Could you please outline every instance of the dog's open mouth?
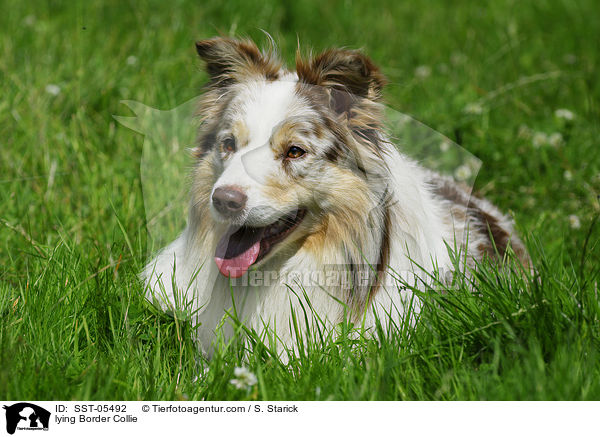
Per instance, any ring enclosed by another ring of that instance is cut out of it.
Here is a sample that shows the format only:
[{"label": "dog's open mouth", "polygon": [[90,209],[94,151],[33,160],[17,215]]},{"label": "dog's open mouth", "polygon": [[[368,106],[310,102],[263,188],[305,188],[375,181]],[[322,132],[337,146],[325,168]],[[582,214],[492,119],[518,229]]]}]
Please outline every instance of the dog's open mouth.
[{"label": "dog's open mouth", "polygon": [[286,215],[275,222],[264,227],[253,227],[249,226],[235,227],[230,227],[217,245],[215,253],[215,261],[220,273],[227,277],[237,278],[242,276],[251,266],[266,256],[276,244],[282,241],[300,224],[306,213],[306,209],[301,209]]}]

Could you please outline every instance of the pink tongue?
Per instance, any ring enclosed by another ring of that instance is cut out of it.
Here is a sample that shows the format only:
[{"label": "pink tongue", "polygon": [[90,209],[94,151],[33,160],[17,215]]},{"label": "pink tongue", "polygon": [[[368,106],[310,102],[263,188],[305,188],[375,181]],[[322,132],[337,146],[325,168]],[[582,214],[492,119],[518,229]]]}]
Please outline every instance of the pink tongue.
[{"label": "pink tongue", "polygon": [[215,261],[220,273],[227,277],[236,278],[241,277],[256,260],[258,257],[260,250],[260,241],[256,241],[251,247],[241,254],[231,259],[226,259],[215,256]]}]

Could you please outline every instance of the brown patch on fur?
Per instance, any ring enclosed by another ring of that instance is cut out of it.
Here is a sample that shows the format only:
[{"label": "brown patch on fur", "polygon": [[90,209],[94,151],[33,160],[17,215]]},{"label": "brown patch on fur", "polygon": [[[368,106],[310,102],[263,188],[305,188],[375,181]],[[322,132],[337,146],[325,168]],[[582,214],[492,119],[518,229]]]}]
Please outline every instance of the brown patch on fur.
[{"label": "brown patch on fur", "polygon": [[483,243],[479,243],[477,246],[477,250],[479,254],[483,257],[484,256],[493,256],[496,254],[494,253],[490,253],[490,248],[489,244]]},{"label": "brown patch on fur", "polygon": [[214,125],[216,126],[211,126],[211,128],[202,134],[198,140],[198,146],[194,150],[193,154],[196,159],[199,159],[205,156],[208,151],[212,149],[216,142],[216,137],[218,130],[218,126]]},{"label": "brown patch on fur", "polygon": [[465,207],[469,207],[469,201],[470,197],[468,193],[470,192],[469,188],[463,184],[460,184],[454,181],[451,183],[448,181],[440,179],[441,180],[432,181],[435,194],[436,194],[451,202]]},{"label": "brown patch on fur", "polygon": [[497,219],[481,209],[472,205],[468,210],[468,214],[475,219],[475,224],[480,232],[488,235],[489,243],[486,248],[486,253],[491,257],[496,256],[496,250],[501,258],[504,256],[510,239],[510,234],[505,229],[501,227]]},{"label": "brown patch on fur", "polygon": [[[366,182],[350,170],[341,168],[334,168],[333,180],[337,182],[337,190],[332,190],[325,186],[319,187],[324,192],[320,194],[328,195],[327,202],[329,206],[327,214],[323,216],[321,223],[316,226],[312,233],[311,238],[307,239],[307,248],[312,249],[313,253],[318,258],[319,247],[324,248],[328,247],[337,248],[345,242],[349,243],[360,239],[354,238],[353,233],[362,232],[363,228],[364,218],[368,216],[369,210],[368,186]],[[350,225],[355,224],[356,229]]]},{"label": "brown patch on fur", "polygon": [[[299,199],[306,195],[303,191],[306,189],[301,185],[294,183],[292,187],[289,183],[285,183],[280,178],[273,176],[265,179],[263,190],[265,196],[274,201],[274,207],[277,208],[277,204],[286,205],[297,203]],[[305,206],[304,204],[299,206]]]},{"label": "brown patch on fur", "polygon": [[197,114],[201,127],[198,133],[197,146],[194,151],[194,157],[199,159],[205,156],[216,144],[216,136],[220,128],[221,115],[229,105],[233,97],[231,94],[223,93],[221,89],[211,89],[204,94],[200,100]]},{"label": "brown patch on fur", "polygon": [[328,213],[320,217],[320,221],[316,223],[308,234],[304,242],[303,249],[309,251],[314,258],[323,262],[327,261],[331,262],[332,258],[324,254],[329,252],[338,253],[340,247],[343,243],[352,241],[350,229],[345,226],[343,219],[339,219],[335,213]]},{"label": "brown patch on fur", "polygon": [[361,161],[359,149],[362,144],[367,146],[364,150],[369,153],[374,153],[378,156],[382,155],[375,151],[379,145],[366,142],[358,142],[349,130],[349,126],[344,122],[337,122],[329,115],[319,111],[321,120],[326,131],[331,135],[332,145],[329,149],[325,151],[325,158],[331,162],[337,162],[340,156],[345,156],[348,158],[347,163],[353,171],[358,171],[359,175],[366,176],[366,171]]},{"label": "brown patch on fur", "polygon": [[456,204],[463,206],[465,213],[461,214],[471,219],[477,230],[488,237],[489,243],[483,249],[483,244],[479,244],[478,249],[481,253],[485,253],[491,257],[496,257],[496,249],[500,256],[504,256],[510,237],[510,233],[500,225],[497,218],[487,213],[476,204],[476,198],[471,198],[465,191],[465,186],[461,187],[457,184],[451,184],[447,182],[440,186],[435,186],[435,193],[448,200]]},{"label": "brown patch on fur", "polygon": [[305,240],[303,245],[303,249],[307,250],[317,258],[315,259],[320,259],[323,253],[326,248],[326,243],[328,234],[329,224],[329,216],[324,216],[321,222],[315,226],[315,227],[307,236]]},{"label": "brown patch on fur", "polygon": [[322,139],[324,136],[324,129],[320,122],[313,122],[312,125],[312,132],[314,136],[318,139]]},{"label": "brown patch on fur", "polygon": [[192,200],[191,207],[195,217],[199,218],[197,222],[202,229],[198,229],[199,235],[204,235],[206,231],[210,228],[212,222],[209,211],[210,199],[210,195],[212,191],[212,187],[217,179],[212,165],[209,159],[201,159],[194,169],[191,191],[191,196]]},{"label": "brown patch on fur", "polygon": [[248,144],[249,138],[249,130],[245,123],[241,120],[237,120],[232,127],[232,131],[236,139],[237,144],[239,148],[243,147]]},{"label": "brown patch on fur", "polygon": [[475,232],[486,241],[479,242],[475,248],[480,257],[487,256],[492,259],[500,260],[504,257],[509,246],[526,269],[530,269],[531,262],[525,246],[514,233],[512,227],[507,227],[500,221],[508,219],[500,216],[499,212],[489,212],[484,209],[486,201],[470,193],[469,188],[452,180],[436,175],[430,181],[434,194],[450,202],[450,212],[457,220],[463,220],[473,227],[468,232]]},{"label": "brown patch on fur", "polygon": [[343,147],[340,143],[340,142],[336,140],[332,144],[325,152],[325,156],[327,160],[333,163],[337,162],[338,159],[343,152]]},{"label": "brown patch on fur", "polygon": [[499,256],[503,258],[510,247],[525,269],[531,271],[532,264],[528,253],[520,239],[515,234],[511,235],[512,229],[508,230],[501,226],[497,218],[480,209],[475,209],[474,214],[480,221],[480,230],[488,235],[489,239],[489,244],[485,245],[485,251],[481,251],[492,258]]},{"label": "brown patch on fur", "polygon": [[211,86],[225,86],[234,82],[238,82],[250,76],[256,76],[263,77],[268,80],[275,80],[279,78],[282,63],[274,55],[272,50],[266,53],[261,52],[251,40],[237,40],[229,38],[219,37],[196,42],[196,48],[199,55],[206,63],[206,69],[211,77]]},{"label": "brown patch on fur", "polygon": [[346,95],[342,99],[347,99],[356,96],[376,100],[380,98],[382,89],[387,81],[376,65],[366,56],[358,51],[335,49],[329,49],[310,60],[304,60],[298,51],[296,55],[296,70],[301,81],[309,84],[332,88],[339,91],[344,91]]},{"label": "brown patch on fur", "polygon": [[464,208],[455,206],[451,208],[451,212],[453,220],[461,220],[463,221],[467,219],[467,216]]},{"label": "brown patch on fur", "polygon": [[329,96],[324,87],[317,86],[300,81],[298,81],[296,85],[296,94],[303,97],[308,105],[309,106],[322,117],[323,113],[323,108],[327,108],[329,104]]},{"label": "brown patch on fur", "polygon": [[324,128],[320,126],[318,121],[310,120],[291,119],[284,122],[272,136],[270,144],[273,154],[283,160],[283,167],[287,174],[291,176],[290,167],[290,161],[286,159],[286,153],[291,146],[295,145],[309,152],[314,153],[315,151],[310,142],[312,137],[317,137],[316,132],[320,135],[324,135]]},{"label": "brown patch on fur", "polygon": [[297,120],[287,120],[272,134],[272,147],[274,152],[278,155],[282,155],[290,145],[296,142],[302,142],[303,137],[302,132],[306,133],[306,129],[303,128],[304,123]]},{"label": "brown patch on fur", "polygon": [[[343,50],[329,50],[309,61],[305,61],[297,53],[296,64],[299,80],[296,91],[297,95],[302,96],[318,115],[322,124],[338,143],[346,148],[348,156],[354,156],[361,172],[359,156],[366,151],[382,158],[383,151],[379,139],[379,132],[383,130],[383,108],[379,102],[385,79],[370,59],[358,52]],[[329,151],[325,158],[335,163],[339,154]]]},{"label": "brown patch on fur", "polygon": [[367,307],[371,305],[373,297],[377,294],[386,270],[389,266],[390,248],[391,215],[390,214],[389,207],[385,204],[384,209],[383,225],[382,234],[382,240],[380,244],[380,249],[379,258],[376,269],[377,269],[375,282],[369,292]]}]

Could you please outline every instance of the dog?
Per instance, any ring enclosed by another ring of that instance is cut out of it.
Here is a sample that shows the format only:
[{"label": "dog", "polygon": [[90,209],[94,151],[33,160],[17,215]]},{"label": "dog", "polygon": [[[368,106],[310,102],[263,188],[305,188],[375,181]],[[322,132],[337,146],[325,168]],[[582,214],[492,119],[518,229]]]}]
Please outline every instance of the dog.
[{"label": "dog", "polygon": [[218,37],[195,43],[209,77],[198,112],[201,125],[194,156],[188,223],[183,233],[148,263],[142,274],[149,299],[166,311],[186,310],[194,314],[201,349],[210,356],[218,333],[230,339],[236,324],[222,322],[231,316],[258,332],[272,331],[281,348],[294,348],[298,333],[293,321],[302,318],[300,332],[306,333],[319,322],[331,327],[347,319],[371,331],[378,322],[386,327],[397,326],[407,314],[407,303],[413,300],[412,288],[398,286],[399,274],[408,272],[418,277],[456,269],[451,248],[464,255],[464,265],[473,267],[486,257],[501,261],[510,246],[523,265],[529,265],[528,251],[515,233],[512,221],[485,199],[471,196],[467,187],[423,167],[400,152],[386,134],[381,99],[386,79],[374,62],[360,51],[333,49],[306,58],[297,53],[294,71],[285,68],[273,48],[261,52],[252,41]]}]

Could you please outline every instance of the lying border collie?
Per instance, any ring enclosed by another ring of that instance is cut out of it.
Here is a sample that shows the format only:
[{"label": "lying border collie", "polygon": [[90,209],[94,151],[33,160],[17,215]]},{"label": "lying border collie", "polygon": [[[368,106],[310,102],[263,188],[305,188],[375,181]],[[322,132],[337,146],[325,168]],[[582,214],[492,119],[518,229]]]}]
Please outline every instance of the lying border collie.
[{"label": "lying border collie", "polygon": [[233,328],[221,322],[231,313],[251,328],[274,333],[282,346],[293,348],[296,339],[291,324],[294,310],[303,314],[310,308],[312,322],[300,323],[307,330],[318,319],[333,326],[345,318],[371,329],[377,317],[384,325],[398,322],[404,315],[411,288],[398,287],[398,276],[409,272],[419,277],[454,269],[450,248],[464,255],[467,267],[486,257],[502,259],[509,245],[525,266],[529,265],[527,250],[515,234],[510,220],[488,201],[470,196],[469,189],[422,167],[399,152],[385,133],[381,93],[386,79],[370,59],[359,51],[330,49],[308,60],[297,54],[295,71],[285,68],[272,50],[262,53],[252,41],[216,38],[197,42],[196,47],[210,77],[198,114],[202,122],[195,157],[188,223],[183,233],[152,260],[142,273],[150,298],[170,312],[182,306],[194,312],[202,349],[209,353],[218,328],[230,336]]}]

